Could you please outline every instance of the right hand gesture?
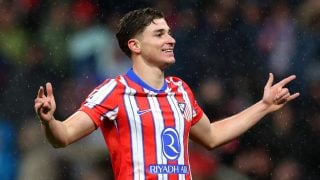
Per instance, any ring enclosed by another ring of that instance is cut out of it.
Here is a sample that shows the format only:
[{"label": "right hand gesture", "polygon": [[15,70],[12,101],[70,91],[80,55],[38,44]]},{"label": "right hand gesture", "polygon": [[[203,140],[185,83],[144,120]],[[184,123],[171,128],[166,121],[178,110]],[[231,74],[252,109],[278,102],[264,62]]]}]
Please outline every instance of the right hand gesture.
[{"label": "right hand gesture", "polygon": [[52,120],[54,119],[54,117],[53,115],[56,109],[56,103],[54,98],[53,91],[51,83],[46,83],[46,92],[47,94],[45,95],[44,89],[41,85],[38,91],[37,98],[36,96],[34,107],[39,119],[43,123],[47,123]]},{"label": "right hand gesture", "polygon": [[298,93],[290,94],[289,89],[284,86],[288,84],[288,83],[295,79],[296,78],[295,74],[288,77],[273,85],[274,78],[272,73],[269,73],[269,78],[265,86],[264,91],[263,97],[262,99],[264,103],[268,106],[269,112],[272,112],[277,110],[284,106],[286,103],[298,97],[300,94]]}]

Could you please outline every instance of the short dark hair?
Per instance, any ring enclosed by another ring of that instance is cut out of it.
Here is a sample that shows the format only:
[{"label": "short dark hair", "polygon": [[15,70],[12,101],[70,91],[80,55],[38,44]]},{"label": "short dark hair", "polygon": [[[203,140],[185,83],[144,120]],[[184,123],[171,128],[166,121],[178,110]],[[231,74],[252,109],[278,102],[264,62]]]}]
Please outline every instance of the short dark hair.
[{"label": "short dark hair", "polygon": [[125,54],[130,57],[131,56],[131,52],[127,44],[129,40],[138,34],[144,31],[146,27],[152,23],[154,19],[159,19],[164,18],[164,14],[162,12],[152,8],[145,8],[143,9],[139,9],[131,11],[126,14],[121,18],[116,36],[120,47]]}]

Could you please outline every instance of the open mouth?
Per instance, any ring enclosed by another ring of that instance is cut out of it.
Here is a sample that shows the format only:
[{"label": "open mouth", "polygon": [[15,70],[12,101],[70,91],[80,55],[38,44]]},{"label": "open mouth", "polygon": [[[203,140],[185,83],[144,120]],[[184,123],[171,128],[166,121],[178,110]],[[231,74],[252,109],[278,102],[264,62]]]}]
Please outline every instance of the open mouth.
[{"label": "open mouth", "polygon": [[162,50],[163,52],[168,53],[173,53],[173,49],[166,49]]}]

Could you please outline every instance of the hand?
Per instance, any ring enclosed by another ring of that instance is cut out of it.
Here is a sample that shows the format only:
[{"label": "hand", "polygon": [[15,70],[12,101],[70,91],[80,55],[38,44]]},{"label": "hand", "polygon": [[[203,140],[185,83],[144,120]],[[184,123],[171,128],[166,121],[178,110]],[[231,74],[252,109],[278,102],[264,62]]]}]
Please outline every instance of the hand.
[{"label": "hand", "polygon": [[53,91],[51,83],[46,83],[46,87],[47,95],[45,95],[44,89],[41,85],[40,87],[36,98],[35,101],[34,107],[39,119],[43,123],[47,123],[52,120],[54,119],[54,117],[53,115],[56,109],[56,105],[55,100],[53,95]]},{"label": "hand", "polygon": [[288,77],[273,85],[274,78],[272,73],[269,73],[269,78],[265,86],[263,95],[262,102],[267,105],[269,112],[272,112],[277,110],[284,106],[286,103],[296,98],[300,95],[299,93],[295,93],[291,95],[288,89],[288,88],[283,87],[287,84],[296,78],[296,76],[292,75]]}]

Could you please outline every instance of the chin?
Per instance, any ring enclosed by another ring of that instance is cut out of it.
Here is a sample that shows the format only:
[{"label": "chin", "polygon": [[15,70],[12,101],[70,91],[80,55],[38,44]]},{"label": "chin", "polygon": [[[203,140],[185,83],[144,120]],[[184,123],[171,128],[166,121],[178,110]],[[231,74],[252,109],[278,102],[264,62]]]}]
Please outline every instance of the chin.
[{"label": "chin", "polygon": [[164,64],[162,69],[166,69],[167,68],[175,63],[175,59],[172,59],[174,60],[168,61]]},{"label": "chin", "polygon": [[175,62],[175,58],[173,57],[171,58],[167,61],[167,62],[171,64],[174,64]]}]

